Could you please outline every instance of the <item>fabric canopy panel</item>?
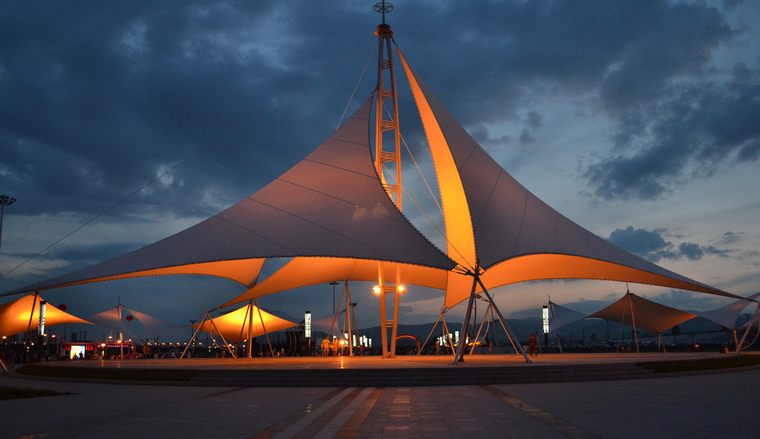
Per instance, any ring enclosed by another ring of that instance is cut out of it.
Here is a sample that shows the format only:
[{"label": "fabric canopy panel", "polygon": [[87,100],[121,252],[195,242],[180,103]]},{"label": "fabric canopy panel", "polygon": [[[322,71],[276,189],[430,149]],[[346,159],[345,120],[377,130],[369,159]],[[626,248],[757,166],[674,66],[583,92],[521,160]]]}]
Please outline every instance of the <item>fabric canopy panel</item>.
[{"label": "fabric canopy panel", "polygon": [[[39,325],[40,303],[42,300],[39,295],[31,294],[0,306],[0,336],[9,336],[25,332],[28,330],[36,331]],[[74,316],[63,311],[48,303],[46,307],[45,316],[45,326],[50,326],[68,323],[91,323],[87,321]],[[34,306],[34,312],[31,311]]]},{"label": "fabric canopy panel", "polygon": [[696,317],[697,315],[659,304],[628,292],[624,297],[611,305],[586,317],[587,318],[600,318],[657,334],[661,334],[667,330],[679,324]]},{"label": "fabric canopy panel", "polygon": [[141,339],[123,322],[121,311],[121,305],[117,305],[117,306],[97,314],[88,317],[87,319],[92,323],[116,333],[120,333],[122,337],[137,339]]},{"label": "fabric canopy panel", "polygon": [[[478,262],[485,271],[481,280],[490,288],[522,281],[565,278],[611,280],[650,284],[734,297],[738,297],[671,272],[623,250],[572,222],[544,203],[520,184],[489,156],[451,115],[411,68],[399,50],[399,55],[414,95],[433,157],[443,206],[449,257],[472,271]],[[450,277],[444,305],[450,308],[469,297],[470,290],[464,278]]]},{"label": "fabric canopy panel", "polygon": [[279,270],[243,294],[221,306],[230,306],[248,300],[277,292],[311,285],[344,280],[378,282],[378,264],[384,271],[384,278],[393,280],[397,266],[400,273],[399,280],[403,284],[419,285],[442,290],[446,288],[446,282],[449,272],[445,270],[408,264],[403,264],[346,258],[306,258],[302,257],[294,259]]},{"label": "fabric canopy panel", "polygon": [[[433,157],[443,205],[448,256],[462,268],[473,270],[478,258],[484,271],[480,279],[488,289],[514,283],[546,279],[592,279],[634,282],[737,297],[669,271],[618,248],[572,222],[541,201],[516,181],[489,156],[453,118],[408,65],[399,50],[400,56],[418,106]],[[346,280],[373,281],[377,279],[377,266],[374,262],[345,258],[295,258],[276,273],[233,300],[222,306],[228,306],[275,292],[321,283]],[[459,270],[449,271],[432,268],[399,264],[401,283],[444,289],[446,293],[445,306],[451,308],[468,297],[472,286],[472,277],[465,275]],[[388,264],[383,263],[384,278],[394,278]]]},{"label": "fabric canopy panel", "polygon": [[455,264],[414,228],[395,206],[380,182],[373,166],[369,144],[369,117],[373,102],[369,98],[352,117],[315,150],[283,175],[246,199],[211,218],[166,239],[122,256],[79,271],[14,291],[8,294],[91,282],[147,275],[193,273],[227,277],[250,287],[256,282],[264,258],[306,256],[342,257],[398,262],[444,269],[452,269]]},{"label": "fabric canopy panel", "polygon": [[340,329],[341,327],[340,323],[346,313],[345,309],[337,312],[337,316],[333,315],[329,315],[319,319],[312,321],[312,332],[321,332],[325,334],[332,334],[342,338],[345,338]]},{"label": "fabric canopy panel", "polygon": [[698,312],[697,315],[701,317],[717,323],[726,328],[730,329],[734,329],[738,317],[747,306],[754,302],[756,298],[760,296],[760,293],[756,293],[746,298],[733,302],[730,304],[710,311]]},{"label": "fabric canopy panel", "polygon": [[549,323],[549,331],[551,332],[556,331],[568,325],[576,322],[586,317],[586,314],[558,305],[550,301],[549,306],[552,314],[552,318]]},{"label": "fabric canopy panel", "polygon": [[[8,293],[9,294],[98,281],[162,274],[200,274],[220,276],[235,280],[251,289],[226,305],[297,286],[344,279],[374,280],[372,265],[383,274],[390,263],[399,264],[404,283],[440,288],[445,281],[445,307],[450,308],[469,297],[473,278],[462,273],[480,266],[480,279],[488,289],[517,282],[546,279],[572,278],[636,282],[735,297],[739,297],[686,278],[632,255],[580,227],[538,199],[501,168],[454,119],[410,67],[399,51],[430,145],[441,196],[446,231],[447,253],[441,252],[400,213],[380,181],[374,167],[369,140],[372,99],[367,100],[335,133],[304,159],[267,186],[223,212],[173,236],[104,263]],[[294,258],[291,267],[257,289],[256,284],[265,258]],[[336,265],[319,274],[314,267],[324,266],[326,261]],[[289,278],[284,274],[295,272],[297,268],[309,270]]]},{"label": "fabric canopy panel", "polygon": [[[74,272],[3,294],[3,296],[12,295],[30,291],[36,291],[95,282],[150,276],[186,274],[191,275],[207,275],[228,278],[249,287],[255,284],[265,259],[254,259],[232,260],[198,263],[191,263],[187,265],[165,266],[167,264],[178,263],[182,260],[195,259],[202,259],[202,255],[165,255],[160,254],[164,249],[172,249],[172,243],[181,241],[179,234],[120,257]],[[153,266],[159,266],[162,268],[147,268]]]},{"label": "fabric canopy panel", "polygon": [[[88,317],[88,320],[97,325],[117,333],[121,333],[123,337],[145,340],[150,340],[187,327],[175,324],[171,322],[136,311],[130,309],[121,305],[117,306],[98,314]],[[145,334],[139,334],[129,325],[124,323],[124,319],[131,315],[142,327]]]},{"label": "fabric canopy panel", "polygon": [[144,340],[150,340],[178,330],[186,328],[186,326],[176,324],[172,322],[152,316],[125,307],[123,308],[136,318],[143,327],[145,333]]},{"label": "fabric canopy panel", "polygon": [[[236,310],[213,319],[213,324],[208,320],[204,321],[201,330],[209,333],[213,335],[222,335],[227,342],[240,342],[248,338],[248,328],[251,322],[252,337],[256,337],[299,325],[266,312],[253,305],[250,304]],[[196,330],[200,325],[200,323],[190,326]],[[253,315],[252,321],[250,318],[251,311]]]}]

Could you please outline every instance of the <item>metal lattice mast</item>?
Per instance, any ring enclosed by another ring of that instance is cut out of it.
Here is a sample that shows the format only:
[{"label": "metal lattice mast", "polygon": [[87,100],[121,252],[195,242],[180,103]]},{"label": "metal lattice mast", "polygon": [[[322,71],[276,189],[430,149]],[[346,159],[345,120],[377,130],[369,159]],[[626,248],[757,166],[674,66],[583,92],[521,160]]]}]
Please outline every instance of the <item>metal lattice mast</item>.
[{"label": "metal lattice mast", "polygon": [[[393,5],[384,1],[373,6],[375,11],[382,14],[382,23],[378,25],[375,34],[378,38],[379,49],[378,54],[378,65],[377,86],[375,92],[376,103],[375,150],[375,165],[377,174],[389,196],[395,203],[398,209],[402,210],[402,197],[400,151],[400,136],[398,120],[398,104],[391,43],[393,33],[390,28],[385,22],[385,14],[393,10]],[[398,314],[400,295],[404,290],[399,283],[399,274],[397,266],[394,280],[385,279],[382,261],[378,266],[378,286],[374,289],[380,300],[381,328],[383,358],[395,358],[395,351],[398,322]],[[386,306],[386,295],[390,293],[394,295],[393,317],[388,321]],[[383,140],[385,132],[393,132],[393,148],[385,149]],[[386,118],[384,101],[392,101],[392,112],[390,118]],[[393,181],[389,182],[385,175],[386,168],[390,171]],[[384,82],[387,72],[390,89],[386,89]],[[388,341],[388,329],[391,329],[390,348]]]},{"label": "metal lattice mast", "polygon": [[[401,211],[402,208],[401,173],[400,156],[400,135],[398,121],[398,105],[395,76],[392,53],[391,41],[393,33],[390,28],[385,22],[385,13],[393,10],[393,6],[385,2],[375,4],[375,10],[383,13],[383,23],[377,26],[375,34],[378,38],[379,49],[378,54],[378,75],[376,91],[376,127],[375,164],[377,172],[386,190]],[[385,150],[383,140],[385,132],[393,131],[393,149]],[[384,105],[385,100],[390,100],[392,104],[392,114],[387,120]],[[389,182],[385,177],[385,168],[392,169],[395,173],[394,178],[395,182]],[[384,81],[386,72],[388,73],[390,89],[385,89]]]}]

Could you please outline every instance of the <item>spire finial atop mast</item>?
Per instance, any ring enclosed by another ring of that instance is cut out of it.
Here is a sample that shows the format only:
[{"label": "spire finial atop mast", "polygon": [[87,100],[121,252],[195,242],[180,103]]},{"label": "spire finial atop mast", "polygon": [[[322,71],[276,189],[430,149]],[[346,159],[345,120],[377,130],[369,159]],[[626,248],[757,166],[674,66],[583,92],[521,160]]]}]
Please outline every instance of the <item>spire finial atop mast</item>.
[{"label": "spire finial atop mast", "polygon": [[374,5],[374,10],[379,13],[382,13],[382,24],[385,25],[385,15],[386,13],[390,13],[394,8],[392,4],[384,1],[381,2]]}]

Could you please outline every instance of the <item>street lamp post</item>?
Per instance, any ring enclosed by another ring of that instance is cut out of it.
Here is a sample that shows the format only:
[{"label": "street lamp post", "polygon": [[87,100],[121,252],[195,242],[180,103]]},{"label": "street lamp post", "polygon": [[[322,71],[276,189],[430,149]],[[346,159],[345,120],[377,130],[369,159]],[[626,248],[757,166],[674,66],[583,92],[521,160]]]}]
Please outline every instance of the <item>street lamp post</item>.
[{"label": "street lamp post", "polygon": [[8,206],[14,203],[16,200],[15,198],[4,195],[0,195],[0,244],[2,237],[2,226],[3,222],[4,210],[5,206]]},{"label": "street lamp post", "polygon": [[336,311],[335,298],[335,287],[340,283],[336,281],[333,282],[330,282],[329,285],[332,285],[333,289],[333,313],[334,315]]}]

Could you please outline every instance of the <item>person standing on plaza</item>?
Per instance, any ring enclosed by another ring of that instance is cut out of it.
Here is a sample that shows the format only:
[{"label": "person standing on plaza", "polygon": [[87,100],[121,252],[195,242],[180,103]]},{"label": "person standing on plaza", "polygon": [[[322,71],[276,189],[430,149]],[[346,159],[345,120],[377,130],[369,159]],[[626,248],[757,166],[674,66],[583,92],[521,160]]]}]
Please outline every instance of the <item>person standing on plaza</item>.
[{"label": "person standing on plaza", "polygon": [[322,342],[321,344],[322,352],[322,356],[325,357],[329,356],[330,344],[328,337],[326,336]]}]

